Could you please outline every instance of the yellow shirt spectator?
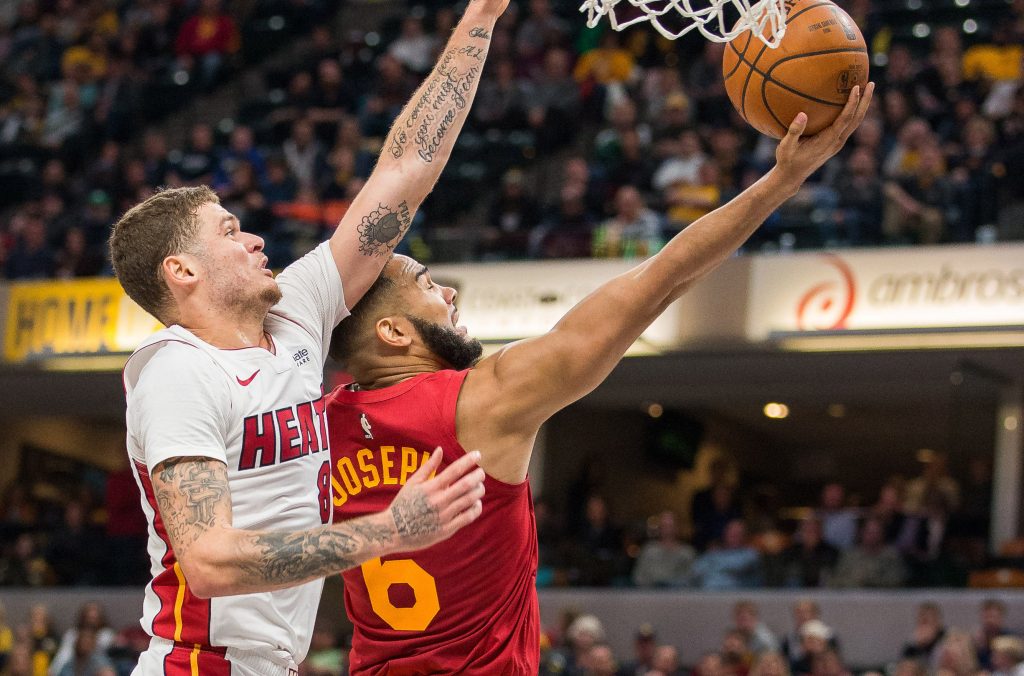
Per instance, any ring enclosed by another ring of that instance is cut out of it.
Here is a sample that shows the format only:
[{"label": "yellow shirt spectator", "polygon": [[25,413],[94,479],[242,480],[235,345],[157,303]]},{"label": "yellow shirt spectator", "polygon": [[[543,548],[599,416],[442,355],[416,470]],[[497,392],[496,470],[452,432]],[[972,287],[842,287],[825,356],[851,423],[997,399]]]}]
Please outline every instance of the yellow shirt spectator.
[{"label": "yellow shirt spectator", "polygon": [[1010,81],[1020,79],[1022,75],[1021,63],[1024,56],[1024,47],[1020,44],[982,44],[970,47],[963,56],[963,74],[968,79],[986,79],[996,81]]}]

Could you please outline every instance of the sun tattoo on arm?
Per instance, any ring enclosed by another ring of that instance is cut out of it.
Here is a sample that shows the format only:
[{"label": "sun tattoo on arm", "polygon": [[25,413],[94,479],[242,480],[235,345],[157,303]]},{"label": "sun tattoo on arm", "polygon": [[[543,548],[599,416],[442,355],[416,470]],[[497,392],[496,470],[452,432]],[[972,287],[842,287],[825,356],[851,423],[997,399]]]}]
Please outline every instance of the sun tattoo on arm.
[{"label": "sun tattoo on arm", "polygon": [[411,223],[411,214],[406,202],[402,201],[394,210],[385,204],[381,204],[362,219],[357,227],[360,243],[359,247],[360,253],[369,256],[386,256],[390,254]]}]

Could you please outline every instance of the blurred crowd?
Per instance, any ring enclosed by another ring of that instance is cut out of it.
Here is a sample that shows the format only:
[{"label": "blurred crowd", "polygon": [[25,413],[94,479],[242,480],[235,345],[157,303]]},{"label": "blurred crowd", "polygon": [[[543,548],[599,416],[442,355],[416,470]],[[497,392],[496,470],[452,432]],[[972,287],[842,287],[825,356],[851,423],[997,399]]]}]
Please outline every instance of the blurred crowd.
[{"label": "blurred crowd", "polygon": [[[631,654],[616,654],[600,618],[571,607],[562,610],[557,625],[542,629],[540,676],[853,676],[1020,676],[1024,671],[1024,639],[1018,629],[1009,623],[1007,605],[995,598],[980,603],[976,625],[965,629],[946,625],[940,603],[929,601],[919,604],[912,626],[907,625],[902,649],[895,654],[872,653],[869,664],[849,664],[844,658],[845,637],[832,627],[813,597],[798,599],[791,608],[792,620],[788,627],[771,627],[762,620],[757,602],[742,599],[732,607],[732,625],[707,629],[721,639],[720,649],[703,655],[694,664],[685,664],[680,656],[680,647],[692,656],[693,646],[670,628],[644,623],[634,633]],[[32,606],[24,617],[10,617],[0,603],[0,674],[7,676],[129,676],[150,637],[134,621],[123,627],[111,627],[101,602],[85,602],[74,617],[53,617],[45,603]],[[342,676],[347,673],[349,638],[318,626],[314,631],[310,652],[299,669],[299,676]]]},{"label": "blurred crowd", "polygon": [[539,585],[627,586],[736,590],[762,588],[879,588],[966,586],[969,573],[997,564],[987,556],[989,513],[992,497],[991,469],[985,460],[973,459],[963,484],[948,473],[945,455],[937,453],[924,464],[920,475],[912,478],[894,477],[879,487],[873,501],[865,503],[851,495],[840,481],[823,485],[818,505],[777,505],[778,487],[764,486],[745,492],[734,470],[723,460],[712,462],[709,483],[693,493],[686,520],[666,509],[639,523],[617,522],[596,485],[588,493],[572,490],[564,518],[541,499],[536,506],[540,559]]},{"label": "blurred crowd", "polygon": [[[411,6],[384,25],[335,34],[328,19],[341,4],[327,0],[254,0],[227,4],[222,0],[10,0],[0,16],[0,254],[0,268],[7,279],[108,275],[103,246],[112,219],[160,186],[209,183],[249,229],[265,237],[272,264],[280,268],[328,235],[369,174],[388,127],[445,42],[458,15],[452,5]],[[443,178],[415,224],[406,244],[422,259],[502,260],[532,257],[649,256],[676,232],[741,191],[773,163],[774,142],[753,132],[731,108],[720,73],[723,46],[694,37],[668,42],[644,25],[622,33],[584,29],[575,0],[526,0],[512,5],[493,33],[491,53],[470,120]],[[1022,84],[1024,1],[978,0],[950,16],[938,0],[901,14],[902,3],[841,0],[866,34],[878,88],[872,112],[848,146],[772,217],[748,245],[749,250],[1010,240],[1024,237],[1024,88]],[[172,143],[161,121],[168,111],[195,105],[195,98],[234,78],[246,64],[246,95],[227,118],[194,123],[183,143]],[[270,36],[283,25],[304,36],[305,50],[285,69],[260,66]],[[266,31],[247,37],[257,17],[267,15]]]},{"label": "blurred crowd", "polygon": [[[992,501],[992,472],[986,461],[975,458],[962,482],[949,474],[944,456],[936,452],[916,478],[894,477],[879,487],[873,501],[862,502],[837,481],[822,486],[818,505],[782,504],[768,496],[780,494],[780,488],[763,485],[748,491],[737,479],[739,472],[723,459],[711,463],[709,482],[693,491],[686,514],[665,510],[641,520],[618,520],[597,486],[577,481],[566,493],[566,502],[557,506],[541,498],[535,503],[539,548],[538,586],[685,588],[703,589],[964,587],[971,572],[1020,563],[1024,550],[1007,550],[1005,561],[988,557],[989,518]],[[148,581],[147,529],[134,479],[128,466],[110,473],[94,472],[76,488],[54,488],[25,481],[13,482],[0,501],[0,587],[143,585]]]},{"label": "blurred crowd", "polygon": [[[792,626],[783,630],[769,627],[759,616],[759,607],[752,601],[739,601],[733,608],[733,626],[720,628],[721,649],[703,655],[696,664],[682,664],[678,647],[685,646],[686,636],[673,635],[669,629],[643,624],[635,632],[632,655],[615,655],[600,618],[571,609],[563,611],[559,626],[549,630],[543,638],[542,676],[851,676],[855,672],[843,658],[843,637],[828,624],[815,600],[808,598],[797,601],[792,608]],[[977,625],[972,631],[945,626],[941,605],[931,602],[920,604],[914,626],[908,629],[906,641],[899,655],[875,654],[870,665],[853,665],[861,676],[1018,676],[1024,672],[1024,638],[1007,624],[1007,608],[1000,600],[988,599],[980,605]]]},{"label": "blurred crowd", "polygon": [[[31,606],[25,617],[9,617],[4,606],[0,602],[0,673],[4,676],[130,676],[137,663],[139,655],[148,647],[150,637],[135,620],[124,627],[111,627],[101,602],[89,601],[82,605],[74,617],[54,617],[46,603]],[[343,638],[318,626],[314,631],[310,651],[299,670],[299,676],[341,676],[347,672]]]}]

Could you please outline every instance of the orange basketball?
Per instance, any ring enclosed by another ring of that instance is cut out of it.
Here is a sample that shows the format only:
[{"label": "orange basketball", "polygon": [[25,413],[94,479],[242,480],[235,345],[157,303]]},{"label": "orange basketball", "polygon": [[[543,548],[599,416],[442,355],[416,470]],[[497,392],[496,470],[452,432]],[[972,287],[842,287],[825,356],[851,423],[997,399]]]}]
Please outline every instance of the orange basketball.
[{"label": "orange basketball", "polygon": [[771,49],[748,31],[740,34],[727,45],[723,59],[723,74],[729,99],[744,119],[762,133],[777,138],[783,137],[794,117],[801,111],[809,117],[804,135],[813,135],[828,126],[839,114],[854,86],[864,86],[868,80],[869,61],[864,38],[853,20],[840,8],[828,0],[786,0],[786,32],[777,48]]}]

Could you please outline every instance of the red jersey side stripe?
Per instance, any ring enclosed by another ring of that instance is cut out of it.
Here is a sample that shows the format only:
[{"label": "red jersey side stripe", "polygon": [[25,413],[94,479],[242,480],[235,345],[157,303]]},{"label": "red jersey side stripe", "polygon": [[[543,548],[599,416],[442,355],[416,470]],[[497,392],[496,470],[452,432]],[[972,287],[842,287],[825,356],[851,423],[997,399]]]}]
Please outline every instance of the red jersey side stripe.
[{"label": "red jersey side stripe", "polygon": [[171,640],[182,641],[189,644],[209,645],[210,641],[211,601],[207,599],[200,599],[193,594],[182,574],[158,510],[151,478],[145,464],[135,461],[147,501],[154,512],[154,528],[167,549],[160,562],[165,568],[154,579],[151,585],[161,604],[160,609],[154,617],[153,628],[154,635]]}]

